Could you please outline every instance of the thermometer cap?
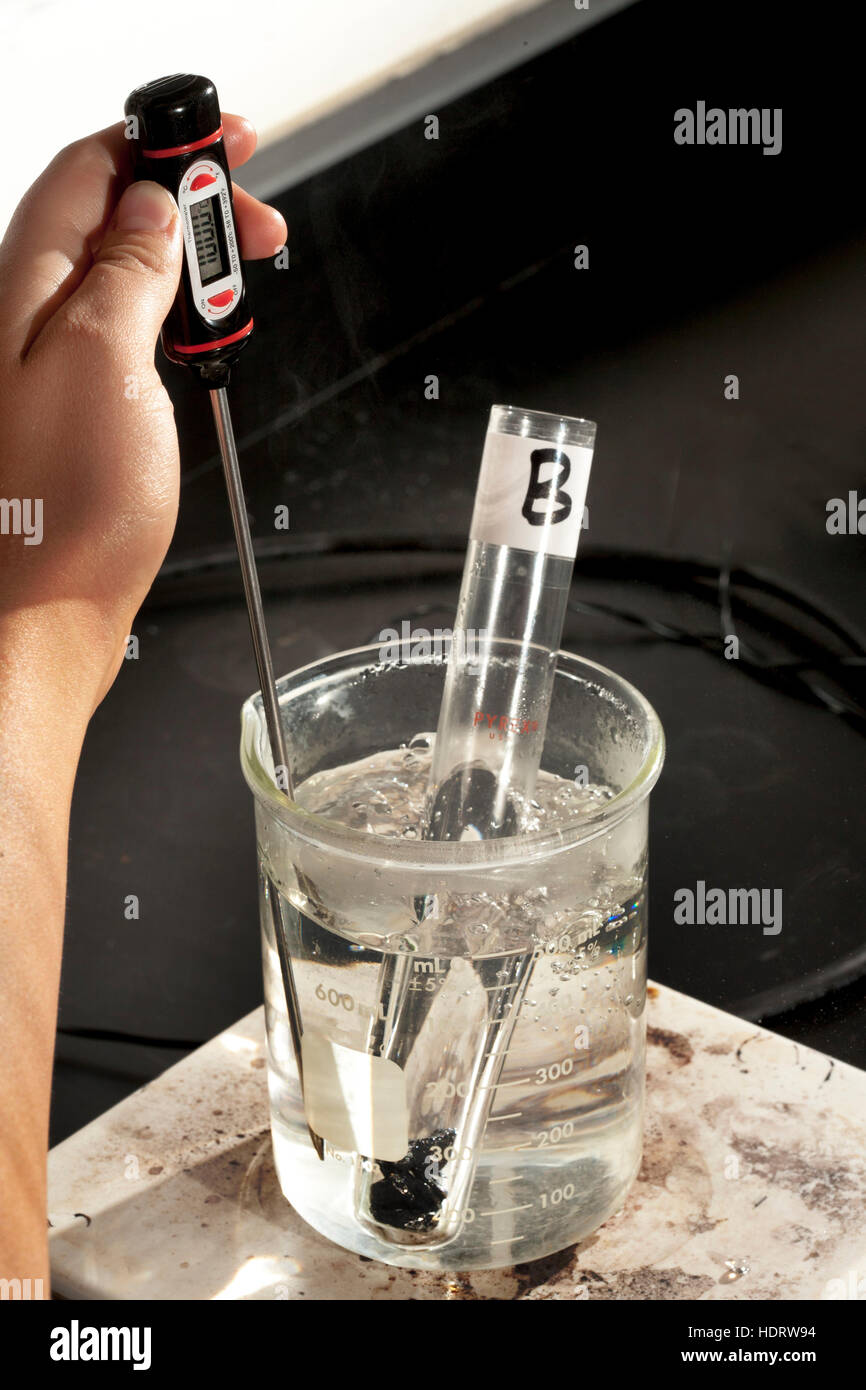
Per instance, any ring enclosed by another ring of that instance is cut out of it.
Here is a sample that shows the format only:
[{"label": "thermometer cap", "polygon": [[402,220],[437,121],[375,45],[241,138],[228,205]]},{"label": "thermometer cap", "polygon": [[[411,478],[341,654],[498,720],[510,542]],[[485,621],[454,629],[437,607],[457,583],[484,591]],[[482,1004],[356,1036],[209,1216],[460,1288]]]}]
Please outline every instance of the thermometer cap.
[{"label": "thermometer cap", "polygon": [[185,147],[217,136],[221,126],[221,116],[218,96],[213,82],[204,77],[188,74],[175,74],[143,85],[132,92],[125,103],[125,116],[137,118],[137,129],[134,133],[143,151],[180,151]]}]

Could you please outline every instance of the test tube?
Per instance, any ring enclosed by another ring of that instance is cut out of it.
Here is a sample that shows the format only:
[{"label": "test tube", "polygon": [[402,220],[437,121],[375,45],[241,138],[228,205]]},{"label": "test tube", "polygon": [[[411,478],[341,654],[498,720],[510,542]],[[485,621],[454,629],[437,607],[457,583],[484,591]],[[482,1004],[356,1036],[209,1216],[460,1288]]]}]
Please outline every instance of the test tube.
[{"label": "test tube", "polygon": [[525,825],[539,769],[574,560],[581,531],[596,428],[593,422],[494,404],[490,414],[434,750],[427,801],[425,836],[437,840],[483,839],[518,834]]},{"label": "test tube", "polygon": [[[425,810],[424,838],[451,841],[517,835],[526,825],[539,770],[573,566],[581,530],[596,430],[590,421],[495,404],[490,413],[434,749]],[[500,959],[476,961],[476,970],[488,996],[488,1016],[455,1137],[456,1158],[452,1162],[438,1220],[412,1243],[441,1244],[458,1235],[470,1191],[479,1147],[505,1055],[532,972],[532,952],[512,957],[505,972]],[[372,1029],[370,1047],[404,1065],[432,1003],[430,995],[410,993],[412,958],[386,955],[380,970],[379,995],[387,1022]],[[369,1218],[370,1169],[359,1174],[355,1197]],[[416,917],[423,922],[433,905],[423,897],[415,901]]]}]

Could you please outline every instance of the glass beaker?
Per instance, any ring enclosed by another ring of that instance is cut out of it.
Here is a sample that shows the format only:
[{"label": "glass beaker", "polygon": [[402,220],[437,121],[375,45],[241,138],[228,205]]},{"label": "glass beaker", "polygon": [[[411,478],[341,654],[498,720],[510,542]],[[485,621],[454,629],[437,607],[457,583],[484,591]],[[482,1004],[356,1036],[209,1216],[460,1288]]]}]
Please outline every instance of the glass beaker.
[{"label": "glass beaker", "polygon": [[[609,788],[613,795],[577,818],[515,838],[455,843],[395,838],[349,827],[288,802],[275,790],[260,695],[245,703],[240,757],[256,808],[272,1131],[277,1172],[285,1197],[312,1226],[346,1249],[399,1266],[436,1269],[492,1268],[538,1258],[584,1238],[621,1206],[641,1160],[644,1079],[648,796],[661,770],[665,750],[660,722],[647,700],[625,680],[594,663],[560,652],[544,746],[542,771]],[[406,642],[384,660],[379,645],[338,653],[279,680],[280,710],[291,745],[296,789],[310,776],[410,744],[420,732],[436,728],[448,653]],[[290,956],[301,1021],[304,1100],[287,1014],[279,946]],[[308,1124],[326,1143],[322,1162],[310,1142]],[[503,642],[497,658],[508,662],[510,643]]]}]

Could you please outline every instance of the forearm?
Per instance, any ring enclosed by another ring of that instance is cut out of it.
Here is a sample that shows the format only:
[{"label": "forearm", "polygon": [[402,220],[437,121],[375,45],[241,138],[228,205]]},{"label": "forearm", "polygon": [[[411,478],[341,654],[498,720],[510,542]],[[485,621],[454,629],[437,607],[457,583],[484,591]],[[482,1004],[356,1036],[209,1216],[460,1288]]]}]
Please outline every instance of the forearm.
[{"label": "forearm", "polygon": [[[145,181],[125,187],[130,175],[128,132],[119,124],[63,150],[20,206],[0,247],[0,284],[4,313],[0,374],[0,498],[5,503],[0,539],[0,1047],[0,1277],[45,1277],[46,1265],[44,1170],[65,899],[67,837],[72,786],[87,722],[122,664],[126,634],[170,544],[178,505],[179,458],[172,406],[154,365],[155,342],[176,295],[184,249],[177,204],[164,189]],[[269,257],[286,243],[286,225],[281,215],[236,188],[235,206],[244,257]],[[248,159],[256,146],[250,123],[223,112],[224,143],[232,168]],[[17,525],[11,507],[42,504],[38,535]]]},{"label": "forearm", "polygon": [[72,787],[87,721],[96,701],[102,662],[87,654],[97,644],[87,616],[70,605],[60,605],[51,611],[31,609],[0,617],[0,993],[0,1035],[4,1060],[0,1073],[0,1191],[3,1195],[0,1228],[0,1277],[42,1278],[48,1288],[46,1228],[45,1161],[65,903],[67,845]]}]

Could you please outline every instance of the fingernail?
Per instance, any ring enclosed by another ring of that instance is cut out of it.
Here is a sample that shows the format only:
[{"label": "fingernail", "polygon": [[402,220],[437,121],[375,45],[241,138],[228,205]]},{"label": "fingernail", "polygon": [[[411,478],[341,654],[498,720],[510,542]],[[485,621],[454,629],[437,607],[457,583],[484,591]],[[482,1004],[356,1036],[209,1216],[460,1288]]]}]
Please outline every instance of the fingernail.
[{"label": "fingernail", "polygon": [[124,192],[119,203],[116,216],[116,224],[119,231],[164,231],[170,224],[175,213],[175,204],[169,193],[158,184],[148,181],[132,183]]}]

